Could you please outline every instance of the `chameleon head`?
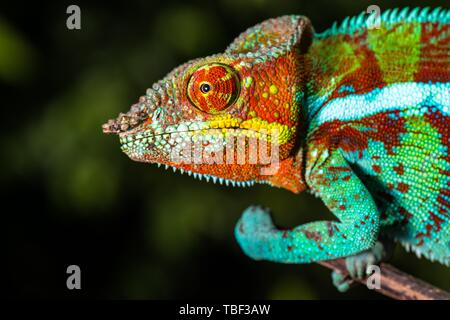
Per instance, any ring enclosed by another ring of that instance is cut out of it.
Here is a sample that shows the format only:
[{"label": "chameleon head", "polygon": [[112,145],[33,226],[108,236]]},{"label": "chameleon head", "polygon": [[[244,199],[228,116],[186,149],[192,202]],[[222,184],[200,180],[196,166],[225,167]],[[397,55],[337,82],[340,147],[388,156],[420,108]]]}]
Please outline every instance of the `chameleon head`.
[{"label": "chameleon head", "polygon": [[250,185],[256,182],[273,184],[297,192],[303,189],[301,178],[301,157],[296,156],[299,152],[299,136],[302,132],[301,111],[304,85],[300,53],[310,43],[312,30],[307,18],[296,16],[286,16],[276,20],[268,20],[244,32],[223,53],[190,61],[176,68],[163,79],[154,84],[127,113],[122,114],[103,125],[103,132],[118,134],[124,152],[133,160],[170,166],[198,177],[233,185]]}]

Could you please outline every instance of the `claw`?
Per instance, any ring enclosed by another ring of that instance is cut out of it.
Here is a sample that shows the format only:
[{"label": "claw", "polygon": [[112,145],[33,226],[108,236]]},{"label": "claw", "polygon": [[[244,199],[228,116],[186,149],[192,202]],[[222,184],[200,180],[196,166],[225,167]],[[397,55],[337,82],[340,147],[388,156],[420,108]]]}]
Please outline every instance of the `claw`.
[{"label": "claw", "polygon": [[332,274],[332,280],[333,284],[337,289],[340,292],[345,292],[349,290],[352,280],[345,276],[340,273],[333,271]]}]

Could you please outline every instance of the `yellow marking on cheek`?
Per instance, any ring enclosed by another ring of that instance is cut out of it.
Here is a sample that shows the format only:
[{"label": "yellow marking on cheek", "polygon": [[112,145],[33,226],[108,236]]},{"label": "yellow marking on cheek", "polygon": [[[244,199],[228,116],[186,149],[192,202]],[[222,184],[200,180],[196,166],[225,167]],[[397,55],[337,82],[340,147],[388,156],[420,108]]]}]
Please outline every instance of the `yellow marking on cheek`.
[{"label": "yellow marking on cheek", "polygon": [[269,88],[270,93],[274,95],[278,93],[278,88],[274,85],[272,84]]},{"label": "yellow marking on cheek", "polygon": [[[283,144],[288,142],[292,138],[295,133],[295,127],[290,128],[286,125],[275,122],[270,123],[262,119],[257,117],[255,111],[251,110],[248,115],[255,116],[255,117],[244,121],[237,118],[233,118],[229,115],[223,115],[207,121],[206,126],[209,128],[218,128],[226,136],[238,136],[255,137],[269,141],[271,141],[272,134],[274,129],[278,134],[278,144]],[[205,135],[209,132],[207,128],[204,128],[192,133],[193,137]],[[237,127],[248,130],[236,130]]]},{"label": "yellow marking on cheek", "polygon": [[230,114],[226,114],[219,116],[215,117],[207,122],[206,125],[210,127],[217,127],[221,128],[226,127],[237,127],[242,120],[240,119],[232,118]]},{"label": "yellow marking on cheek", "polygon": [[241,128],[254,130],[259,131],[262,133],[264,132],[268,137],[269,141],[271,138],[272,130],[276,130],[278,133],[278,143],[283,144],[288,142],[295,132],[295,127],[290,128],[286,125],[281,124],[276,122],[268,123],[267,121],[260,118],[253,118],[242,122],[240,125]]},{"label": "yellow marking on cheek", "polygon": [[268,98],[268,93],[267,92],[263,92],[262,95],[263,98]]}]

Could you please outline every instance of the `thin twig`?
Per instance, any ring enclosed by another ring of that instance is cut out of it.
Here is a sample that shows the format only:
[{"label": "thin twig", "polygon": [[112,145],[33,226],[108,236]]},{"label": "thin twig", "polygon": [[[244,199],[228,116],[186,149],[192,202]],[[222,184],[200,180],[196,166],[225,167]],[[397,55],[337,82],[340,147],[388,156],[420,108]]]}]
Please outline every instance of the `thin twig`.
[{"label": "thin twig", "polygon": [[[381,289],[373,289],[386,296],[399,300],[450,300],[450,294],[423,281],[401,271],[389,264],[385,263],[380,263],[381,277]],[[338,259],[334,260],[317,262],[323,266],[336,271],[348,277],[348,274],[344,259]],[[366,279],[356,280],[356,281],[362,284],[366,285]]]}]

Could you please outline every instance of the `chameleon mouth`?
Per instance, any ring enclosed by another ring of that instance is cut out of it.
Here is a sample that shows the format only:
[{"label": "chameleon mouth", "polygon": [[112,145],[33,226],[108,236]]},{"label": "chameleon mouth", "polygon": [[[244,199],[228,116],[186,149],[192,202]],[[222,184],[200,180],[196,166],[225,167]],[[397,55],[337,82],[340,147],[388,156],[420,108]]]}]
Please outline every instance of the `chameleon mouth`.
[{"label": "chameleon mouth", "polygon": [[181,143],[186,139],[192,138],[194,143],[198,139],[220,138],[237,137],[255,138],[259,140],[275,141],[279,144],[286,143],[292,135],[295,128],[290,129],[285,125],[272,124],[268,125],[264,125],[260,122],[256,122],[243,121],[239,119],[228,119],[224,121],[196,122],[186,122],[174,125],[169,125],[165,127],[158,126],[154,127],[150,124],[140,126],[124,132],[118,132],[121,144],[130,147],[136,144],[145,143],[149,144],[164,141],[176,140],[171,142],[172,146],[176,142]]},{"label": "chameleon mouth", "polygon": [[[159,131],[151,132],[153,131],[130,133],[120,133],[119,136],[121,145],[131,147],[134,145],[145,144],[149,145],[154,144],[158,144],[158,141],[165,141],[174,144],[174,142],[183,143],[182,138],[193,138],[193,142],[202,137],[206,139],[214,137],[218,138],[235,137],[255,138],[258,139],[270,140],[271,136],[270,133],[262,132],[251,128],[233,127],[205,127],[205,128],[194,130],[170,131],[165,131],[161,132]],[[226,128],[226,132],[222,131]]]}]

